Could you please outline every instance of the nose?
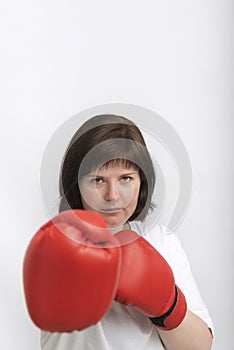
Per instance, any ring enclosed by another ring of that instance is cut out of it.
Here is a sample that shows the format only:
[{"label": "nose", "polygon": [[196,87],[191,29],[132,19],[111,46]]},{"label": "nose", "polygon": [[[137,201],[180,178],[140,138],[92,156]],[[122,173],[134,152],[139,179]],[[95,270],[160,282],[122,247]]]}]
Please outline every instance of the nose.
[{"label": "nose", "polygon": [[114,181],[113,183],[108,183],[105,190],[104,199],[109,202],[113,202],[117,200],[118,200],[119,196],[119,194],[117,189],[117,185]]}]

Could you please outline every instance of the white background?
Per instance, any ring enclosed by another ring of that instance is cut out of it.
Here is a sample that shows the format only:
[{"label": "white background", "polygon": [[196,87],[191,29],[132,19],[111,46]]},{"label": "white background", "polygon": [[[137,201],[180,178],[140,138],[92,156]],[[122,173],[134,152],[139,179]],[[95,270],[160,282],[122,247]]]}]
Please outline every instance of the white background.
[{"label": "white background", "polygon": [[1,103],[1,212],[2,216],[0,264],[1,295],[0,302],[0,348],[6,350],[24,350],[39,349],[39,332],[29,319],[25,305],[22,284],[22,263],[25,250],[32,235],[48,217],[43,206],[40,193],[40,167],[44,149],[55,130],[70,117],[83,110],[96,105],[115,102],[135,104],[154,110],[172,125],[183,141],[192,162],[194,178],[194,189],[192,201],[186,217],[177,232],[188,254],[198,285],[215,324],[215,339],[213,350],[232,350],[233,322],[233,278],[231,274],[233,247],[233,159],[233,25],[233,2],[228,0],[128,1],[53,1],[9,0],[1,3],[0,13],[1,57],[0,75]]}]

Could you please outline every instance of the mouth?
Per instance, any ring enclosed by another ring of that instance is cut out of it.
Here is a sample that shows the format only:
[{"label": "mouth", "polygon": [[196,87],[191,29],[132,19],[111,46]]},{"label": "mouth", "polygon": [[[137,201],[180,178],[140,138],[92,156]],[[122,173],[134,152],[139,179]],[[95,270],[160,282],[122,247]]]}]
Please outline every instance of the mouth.
[{"label": "mouth", "polygon": [[101,209],[101,212],[106,213],[115,213],[119,212],[124,208],[120,208],[116,207],[117,208],[111,208]]}]

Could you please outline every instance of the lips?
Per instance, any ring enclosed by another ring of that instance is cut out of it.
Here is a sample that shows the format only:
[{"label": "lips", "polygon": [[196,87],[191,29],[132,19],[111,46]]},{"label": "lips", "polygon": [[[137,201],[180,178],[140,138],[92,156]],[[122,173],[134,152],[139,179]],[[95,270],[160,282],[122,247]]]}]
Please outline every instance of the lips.
[{"label": "lips", "polygon": [[122,208],[117,208],[119,207],[115,208],[111,208],[101,209],[101,212],[108,213],[113,213],[118,212],[122,210]]}]

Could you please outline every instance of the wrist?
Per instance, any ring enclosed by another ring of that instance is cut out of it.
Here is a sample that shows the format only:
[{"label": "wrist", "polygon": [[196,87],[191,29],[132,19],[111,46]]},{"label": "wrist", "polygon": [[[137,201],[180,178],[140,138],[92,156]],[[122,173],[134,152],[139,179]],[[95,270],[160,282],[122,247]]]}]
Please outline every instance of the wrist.
[{"label": "wrist", "polygon": [[187,305],[185,297],[181,290],[176,285],[175,288],[175,295],[173,303],[170,307],[165,313],[160,316],[154,317],[149,317],[149,318],[154,325],[164,330],[171,330],[179,326],[179,325],[183,320],[186,314],[187,309]]}]

